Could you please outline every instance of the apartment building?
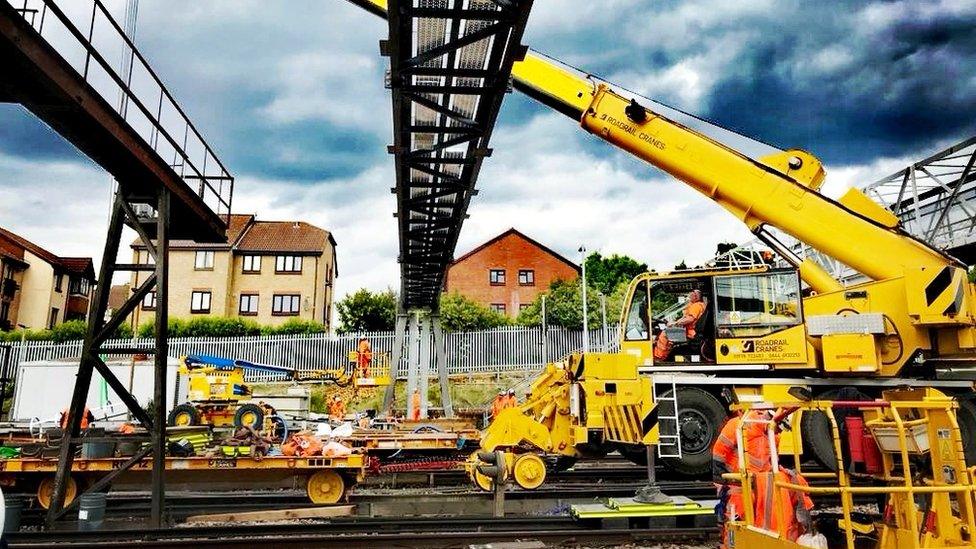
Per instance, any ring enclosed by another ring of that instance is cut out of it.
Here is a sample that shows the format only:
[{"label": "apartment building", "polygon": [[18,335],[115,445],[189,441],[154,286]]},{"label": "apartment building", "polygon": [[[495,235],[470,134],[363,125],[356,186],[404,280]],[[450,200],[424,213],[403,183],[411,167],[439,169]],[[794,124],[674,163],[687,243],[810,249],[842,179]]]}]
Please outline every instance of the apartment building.
[{"label": "apartment building", "polygon": [[578,266],[553,250],[515,229],[511,228],[458,258],[450,264],[446,274],[444,288],[446,292],[456,291],[469,298],[504,314],[515,317],[556,279],[571,280],[578,278],[580,270]]},{"label": "apartment building", "polygon": [[8,230],[0,228],[0,331],[7,331],[23,326],[32,329],[52,328],[68,320],[83,320],[87,318],[90,297],[96,281],[92,257],[61,257]]},{"label": "apartment building", "polygon": [[[171,318],[191,318],[199,316],[246,317],[266,325],[278,325],[293,317],[322,322],[331,330],[331,312],[333,301],[333,282],[337,274],[335,250],[336,243],[330,232],[301,221],[259,221],[252,215],[231,215],[227,244],[201,244],[190,241],[175,241],[170,244],[170,280],[169,313]],[[153,319],[156,306],[155,292],[148,294],[134,314],[136,324]],[[153,260],[144,245],[137,241],[132,244],[134,262],[149,263]],[[145,279],[148,273],[134,273],[129,286],[134,289]]]}]

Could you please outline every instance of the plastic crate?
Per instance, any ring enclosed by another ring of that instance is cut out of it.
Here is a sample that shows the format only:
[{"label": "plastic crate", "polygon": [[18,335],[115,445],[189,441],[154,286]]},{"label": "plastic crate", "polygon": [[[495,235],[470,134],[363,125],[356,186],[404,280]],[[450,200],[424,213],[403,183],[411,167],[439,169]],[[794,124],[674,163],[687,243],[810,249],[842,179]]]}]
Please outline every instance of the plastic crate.
[{"label": "plastic crate", "polygon": [[[901,453],[898,428],[895,422],[875,420],[867,424],[881,451],[887,453]],[[927,420],[921,419],[903,422],[908,453],[915,454],[923,454],[929,452],[930,448]]]}]

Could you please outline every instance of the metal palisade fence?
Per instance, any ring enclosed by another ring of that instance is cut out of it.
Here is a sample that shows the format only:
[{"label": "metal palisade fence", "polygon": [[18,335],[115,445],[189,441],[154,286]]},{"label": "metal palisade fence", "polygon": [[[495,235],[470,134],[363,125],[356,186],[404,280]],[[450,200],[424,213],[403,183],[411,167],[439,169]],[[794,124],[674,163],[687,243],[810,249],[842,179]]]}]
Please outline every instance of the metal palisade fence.
[{"label": "metal palisade fence", "polygon": [[[176,357],[192,354],[204,354],[294,368],[301,371],[333,368],[347,365],[349,352],[355,350],[359,339],[364,336],[369,339],[375,353],[391,353],[394,343],[394,332],[372,332],[364,333],[255,336],[220,338],[170,338],[169,355]],[[449,374],[497,373],[529,371],[537,369],[546,363],[557,360],[583,347],[583,332],[550,327],[544,337],[542,328],[515,326],[483,331],[447,333],[446,338],[446,354]],[[57,343],[48,341],[28,341],[10,343],[8,372],[16,373],[20,364],[29,362],[72,359],[80,356],[82,341]],[[590,351],[614,351],[617,346],[616,327],[589,330]],[[104,347],[152,347],[153,339],[110,340]],[[247,374],[249,381],[270,381],[275,375],[251,372]],[[407,362],[405,353],[397,369],[397,377],[406,378]],[[434,345],[429,335],[423,335],[420,344]],[[107,358],[127,358],[131,355],[117,356],[109,354]],[[430,375],[438,374],[432,363]]]}]

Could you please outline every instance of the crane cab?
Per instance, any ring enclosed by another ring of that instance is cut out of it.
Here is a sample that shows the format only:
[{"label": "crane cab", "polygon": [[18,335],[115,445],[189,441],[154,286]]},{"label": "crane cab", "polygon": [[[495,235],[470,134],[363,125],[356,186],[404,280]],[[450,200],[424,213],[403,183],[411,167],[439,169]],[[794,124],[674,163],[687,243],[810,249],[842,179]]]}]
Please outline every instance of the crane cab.
[{"label": "crane cab", "polygon": [[733,369],[806,368],[813,353],[806,340],[800,280],[796,270],[760,266],[743,269],[705,269],[643,274],[632,280],[623,312],[620,351],[637,356],[641,368],[679,367],[683,370],[705,369],[726,365]]}]

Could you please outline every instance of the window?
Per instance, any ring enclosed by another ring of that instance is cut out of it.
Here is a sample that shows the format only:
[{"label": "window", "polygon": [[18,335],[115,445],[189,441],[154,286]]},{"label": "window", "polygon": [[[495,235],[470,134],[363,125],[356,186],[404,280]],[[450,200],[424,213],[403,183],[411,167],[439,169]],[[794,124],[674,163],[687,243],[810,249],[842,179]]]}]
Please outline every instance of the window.
[{"label": "window", "polygon": [[800,286],[796,273],[789,272],[754,275],[745,275],[717,277],[715,281],[717,308],[716,322],[720,337],[758,337],[801,323],[800,304]]},{"label": "window", "polygon": [[300,273],[302,270],[302,256],[276,256],[276,273]]},{"label": "window", "polygon": [[506,281],[506,273],[504,269],[491,269],[489,272],[489,280],[491,285],[505,285]]},{"label": "window", "polygon": [[57,325],[59,310],[58,308],[52,308],[50,313],[49,326],[48,324],[49,329],[53,329]]},{"label": "window", "polygon": [[240,298],[239,311],[239,315],[251,316],[259,314],[258,313],[259,294],[241,294]]},{"label": "window", "polygon": [[196,251],[195,257],[194,270],[212,270],[214,266],[214,251]]},{"label": "window", "polygon": [[490,308],[494,311],[503,314],[507,313],[506,312],[506,305],[503,303],[491,303]]},{"label": "window", "polygon": [[191,313],[209,313],[211,308],[211,291],[193,291],[191,295]]},{"label": "window", "polygon": [[519,305],[519,310],[520,312],[528,309],[531,305],[532,304],[523,303]]},{"label": "window", "polygon": [[54,289],[56,292],[61,293],[63,284],[63,273],[59,273],[55,274],[54,281]]},{"label": "window", "polygon": [[142,310],[156,310],[156,291],[152,291],[145,295],[142,301]]},{"label": "window", "polygon": [[261,269],[261,256],[253,255],[244,255],[243,258],[243,262],[242,273],[260,273]]},{"label": "window", "polygon": [[295,294],[283,295],[276,295],[273,296],[272,310],[272,314],[276,316],[293,316],[299,314],[300,306],[300,295]]},{"label": "window", "polygon": [[90,283],[88,279],[77,277],[71,277],[69,284],[69,293],[76,295],[83,295],[88,296],[90,288]]},{"label": "window", "polygon": [[648,285],[646,279],[638,283],[632,298],[628,312],[625,333],[625,339],[632,341],[641,341],[649,339],[649,330],[650,326],[648,304]]},{"label": "window", "polygon": [[4,323],[9,320],[10,303],[5,301],[0,303],[0,326]]},{"label": "window", "polygon": [[534,270],[528,269],[521,269],[518,273],[518,280],[520,285],[527,286],[535,286]]}]

